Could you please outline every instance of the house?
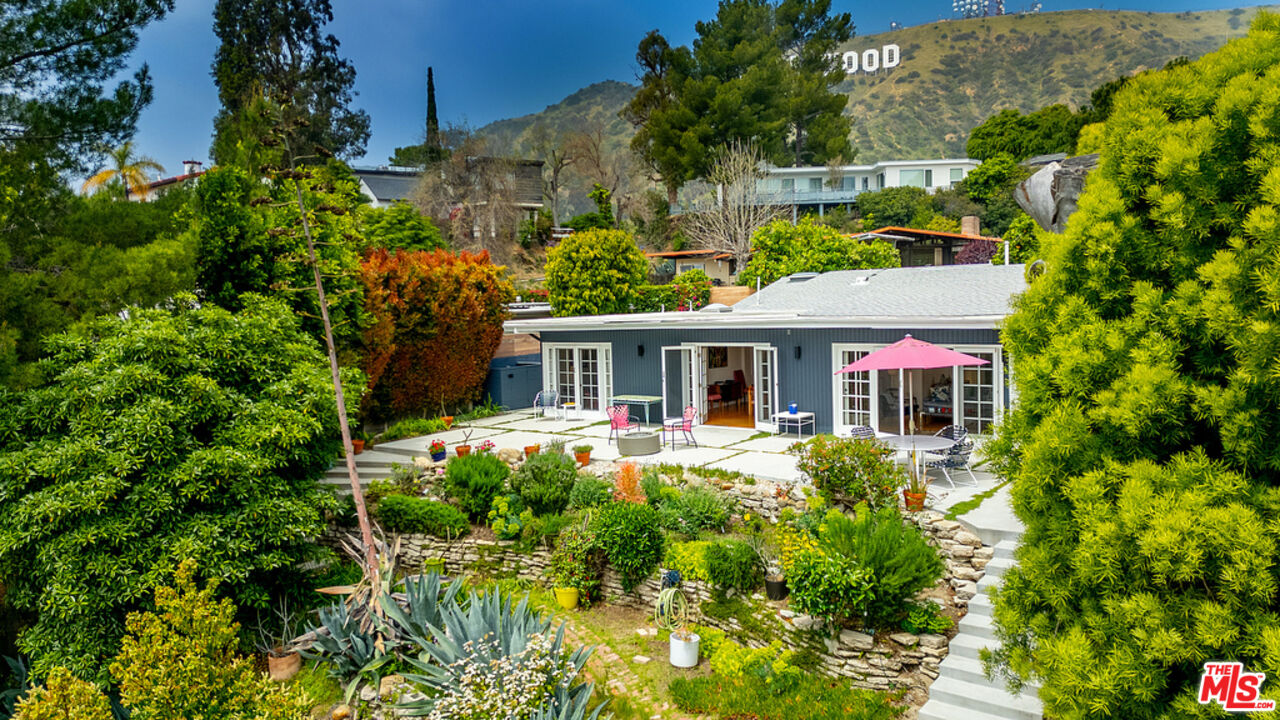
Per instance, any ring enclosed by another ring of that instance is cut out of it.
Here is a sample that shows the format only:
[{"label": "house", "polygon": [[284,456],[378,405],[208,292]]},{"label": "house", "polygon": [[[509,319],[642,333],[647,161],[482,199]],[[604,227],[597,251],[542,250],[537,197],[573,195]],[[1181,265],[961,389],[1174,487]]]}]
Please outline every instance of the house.
[{"label": "house", "polygon": [[372,207],[379,208],[386,208],[409,199],[421,178],[421,170],[414,168],[392,167],[383,166],[376,168],[353,168],[353,173],[359,181],[360,192],[368,198]]},{"label": "house", "polygon": [[704,271],[715,284],[730,284],[731,278],[737,271],[731,254],[721,251],[704,249],[645,253],[646,257],[658,267],[656,274],[663,277],[673,277],[689,270],[695,269]]},{"label": "house", "polygon": [[140,187],[131,188],[128,199],[135,202],[150,202],[154,201],[174,188],[182,187],[189,182],[193,182],[205,174],[200,161],[186,160],[183,164],[183,173],[172,177],[159,179]]},{"label": "house", "polygon": [[796,274],[782,279],[731,307],[712,305],[699,311],[508,320],[505,332],[535,334],[541,341],[542,389],[557,391],[561,399],[574,400],[587,416],[602,418],[612,396],[628,394],[654,396],[653,416],[674,417],[685,405],[695,405],[703,423],[772,429],[772,416],[794,402],[802,412],[813,412],[817,432],[844,433],[857,424],[899,433],[908,423],[898,412],[899,372],[889,371],[838,375],[834,372],[865,354],[909,335],[989,360],[986,366],[909,371],[901,376],[913,386],[917,426],[928,432],[949,424],[963,424],[973,433],[986,434],[1015,398],[997,326],[1010,312],[1012,299],[1026,288],[1022,265],[953,265]]},{"label": "house", "polygon": [[821,217],[830,206],[850,204],[860,193],[896,187],[919,187],[931,192],[941,188],[950,188],[982,163],[978,159],[960,158],[950,159],[902,161],[886,161],[865,165],[782,167],[769,167],[757,181],[756,196],[758,204],[787,205],[793,207],[793,215],[816,209]]},{"label": "house", "polygon": [[[512,204],[523,210],[534,211],[543,208],[542,175],[542,160],[510,160],[503,158],[481,157],[467,157],[465,167],[478,185],[480,178],[492,172],[503,175],[510,190]],[[373,207],[384,208],[411,198],[422,177],[424,169],[392,166],[382,166],[374,168],[353,168],[353,172],[359,181],[361,193],[367,197]]]},{"label": "house", "polygon": [[[980,234],[977,218],[971,216],[962,219],[962,232],[957,233],[891,226],[882,227],[874,230],[853,235],[855,239],[863,241],[881,240],[893,243],[900,252],[902,267],[956,264],[960,251],[971,243],[989,244],[988,250],[1003,250],[1003,240],[998,237],[988,237]],[[980,254],[981,262],[988,262],[991,255]]]}]

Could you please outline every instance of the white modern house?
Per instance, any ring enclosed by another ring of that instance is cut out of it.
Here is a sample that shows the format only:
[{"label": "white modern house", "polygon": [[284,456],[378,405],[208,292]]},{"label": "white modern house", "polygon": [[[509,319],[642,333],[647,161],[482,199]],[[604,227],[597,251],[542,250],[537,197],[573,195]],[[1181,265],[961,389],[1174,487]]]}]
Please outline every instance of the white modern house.
[{"label": "white modern house", "polygon": [[816,208],[821,216],[827,207],[851,203],[859,193],[897,187],[920,187],[929,192],[953,186],[980,165],[980,161],[968,158],[898,161],[884,161],[866,165],[781,167],[768,167],[765,177],[757,180],[757,199],[760,203],[788,205],[798,209]]}]

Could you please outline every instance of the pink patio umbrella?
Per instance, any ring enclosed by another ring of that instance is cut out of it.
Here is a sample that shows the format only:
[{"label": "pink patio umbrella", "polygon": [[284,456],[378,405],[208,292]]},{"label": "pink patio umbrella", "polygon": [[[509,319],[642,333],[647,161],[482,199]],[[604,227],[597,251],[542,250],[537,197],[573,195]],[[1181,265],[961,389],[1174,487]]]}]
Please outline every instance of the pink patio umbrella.
[{"label": "pink patio umbrella", "polygon": [[[899,370],[900,378],[899,389],[903,387],[903,369],[929,369],[956,366],[967,366],[989,364],[987,360],[934,345],[924,341],[918,340],[907,334],[902,340],[870,353],[858,360],[838,370],[835,374],[895,369]],[[904,399],[899,391],[900,409],[900,430]],[[915,432],[914,412],[911,417],[911,431]],[[914,386],[907,389],[914,398]]]}]

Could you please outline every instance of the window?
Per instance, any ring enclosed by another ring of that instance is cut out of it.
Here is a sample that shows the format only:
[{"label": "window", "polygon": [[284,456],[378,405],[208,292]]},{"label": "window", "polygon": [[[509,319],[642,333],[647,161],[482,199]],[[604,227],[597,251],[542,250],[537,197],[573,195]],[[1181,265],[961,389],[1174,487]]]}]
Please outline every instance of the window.
[{"label": "window", "polygon": [[821,192],[822,190],[823,180],[820,178],[808,178],[808,190],[811,192]]},{"label": "window", "polygon": [[869,177],[862,177],[861,188],[863,191],[867,191],[869,188]]},{"label": "window", "polygon": [[[858,425],[872,425],[871,405],[872,393],[870,372],[843,373],[837,376],[839,386],[837,426],[841,428],[847,428]],[[864,357],[871,350],[863,349],[846,349],[837,347],[836,352],[837,370]]]},{"label": "window", "polygon": [[545,371],[544,388],[557,391],[560,403],[576,402],[580,410],[592,412],[602,412],[612,392],[611,345],[606,343],[580,346],[557,344],[545,344],[543,359]]},{"label": "window", "polygon": [[925,175],[923,170],[899,170],[899,185],[903,187],[925,187]]},{"label": "window", "polygon": [[877,189],[884,189],[886,185],[885,184],[885,174],[882,172],[877,175]]},{"label": "window", "polygon": [[789,178],[781,180],[781,190],[784,192],[794,192],[795,188],[795,183],[794,179]]},{"label": "window", "polygon": [[949,179],[951,183],[955,183],[960,182],[963,178],[963,168],[951,168],[949,172]]},{"label": "window", "polygon": [[992,352],[964,352],[989,362],[985,365],[963,367],[961,377],[962,423],[970,433],[979,434],[988,433],[996,418],[997,401],[995,379],[997,372],[997,354]]},{"label": "window", "polygon": [[932,169],[925,169],[924,172],[924,187],[933,187],[933,178]]}]

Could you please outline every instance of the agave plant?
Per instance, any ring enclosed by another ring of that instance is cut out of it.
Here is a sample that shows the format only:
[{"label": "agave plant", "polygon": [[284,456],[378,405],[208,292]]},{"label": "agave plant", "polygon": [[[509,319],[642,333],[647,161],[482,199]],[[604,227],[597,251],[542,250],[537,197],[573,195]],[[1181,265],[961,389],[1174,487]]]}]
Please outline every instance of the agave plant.
[{"label": "agave plant", "polygon": [[570,653],[564,646],[564,626],[552,630],[552,621],[529,607],[527,596],[513,607],[510,595],[494,592],[483,595],[471,594],[465,603],[454,602],[441,606],[441,625],[430,624],[431,636],[421,638],[422,657],[406,659],[419,673],[405,675],[408,681],[429,687],[431,696],[399,704],[402,714],[454,720],[531,717],[541,720],[596,720],[604,706],[587,713],[593,684],[575,682],[593,649],[582,647]]},{"label": "agave plant", "polygon": [[404,655],[416,654],[424,646],[429,643],[433,628],[442,625],[443,609],[457,605],[462,583],[442,583],[440,575],[434,573],[424,575],[410,576],[403,580],[404,591],[381,596],[379,600],[385,617],[379,625],[388,643],[388,649]]},{"label": "agave plant", "polygon": [[362,680],[369,677],[379,680],[381,669],[395,658],[394,654],[385,650],[379,634],[362,627],[360,619],[353,614],[346,603],[340,602],[319,611],[320,626],[307,634],[312,638],[310,644],[299,648],[302,657],[329,663],[329,673],[346,681],[345,694],[348,704]]}]

